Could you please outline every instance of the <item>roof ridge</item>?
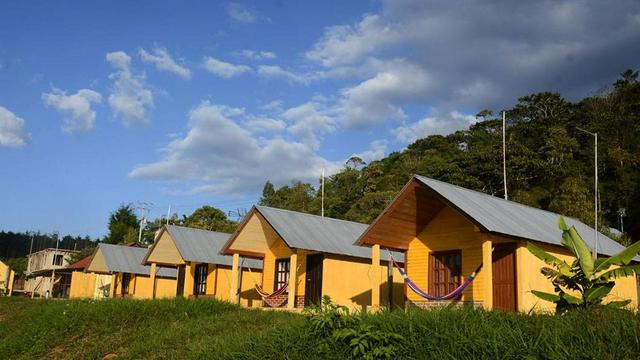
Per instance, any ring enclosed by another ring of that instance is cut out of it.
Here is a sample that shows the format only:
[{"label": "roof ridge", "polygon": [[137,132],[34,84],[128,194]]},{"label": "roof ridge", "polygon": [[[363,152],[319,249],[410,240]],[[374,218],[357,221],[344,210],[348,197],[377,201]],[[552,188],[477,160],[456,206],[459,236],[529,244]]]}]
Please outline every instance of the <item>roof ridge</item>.
[{"label": "roof ridge", "polygon": [[362,223],[343,219],[339,219],[330,217],[326,217],[314,214],[306,213],[298,211],[267,206],[259,205],[255,205],[256,208],[263,208],[292,213],[298,214],[306,216],[318,218],[322,220],[328,220],[340,222],[344,222],[354,224],[368,226],[371,224]]},{"label": "roof ridge", "polygon": [[179,225],[167,224],[165,225],[168,229],[170,227],[174,227],[178,228],[185,229],[193,231],[198,231],[210,233],[214,233],[226,235],[231,235],[231,233],[229,233],[218,231],[209,230],[197,228],[190,227]]},{"label": "roof ridge", "polygon": [[445,182],[440,180],[417,174],[416,176],[440,183],[446,185],[454,187],[463,190],[476,193],[490,198],[499,201],[517,205],[530,208],[535,210],[552,214],[577,221],[587,226],[590,225],[585,224],[580,220],[574,217],[569,216],[557,213],[549,210],[543,209],[530,205],[506,199],[496,196],[479,191],[463,187],[458,185]]}]

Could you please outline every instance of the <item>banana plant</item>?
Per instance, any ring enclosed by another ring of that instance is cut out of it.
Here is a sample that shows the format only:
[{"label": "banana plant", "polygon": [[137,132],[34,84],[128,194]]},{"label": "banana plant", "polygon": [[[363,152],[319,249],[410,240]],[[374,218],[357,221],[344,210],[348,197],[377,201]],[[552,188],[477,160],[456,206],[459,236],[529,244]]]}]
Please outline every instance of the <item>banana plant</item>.
[{"label": "banana plant", "polygon": [[[530,242],[527,245],[528,250],[535,256],[550,266],[541,268],[542,274],[552,281],[555,293],[549,293],[535,290],[531,292],[541,299],[555,303],[557,312],[561,313],[574,308],[584,308],[593,306],[602,305],[604,299],[611,291],[615,284],[614,280],[618,278],[640,274],[640,264],[633,262],[633,258],[640,252],[640,240],[611,257],[594,259],[589,248],[574,226],[568,227],[563,217],[559,217],[558,225],[562,232],[561,244],[576,258],[571,264],[552,255]],[[631,300],[611,301],[606,305],[621,307],[626,306]]]}]

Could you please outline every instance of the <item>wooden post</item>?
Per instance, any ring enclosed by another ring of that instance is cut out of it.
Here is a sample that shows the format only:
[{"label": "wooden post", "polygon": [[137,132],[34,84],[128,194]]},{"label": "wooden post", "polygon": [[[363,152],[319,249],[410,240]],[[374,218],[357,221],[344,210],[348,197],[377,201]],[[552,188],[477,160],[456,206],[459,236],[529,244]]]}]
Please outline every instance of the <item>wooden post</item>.
[{"label": "wooden post", "polygon": [[230,294],[230,300],[234,303],[239,303],[238,278],[239,280],[239,254],[235,253],[233,254],[232,267],[231,279]]},{"label": "wooden post", "polygon": [[371,275],[372,273],[371,282],[371,306],[372,310],[377,310],[380,305],[380,245],[376,244],[372,246],[372,256]]},{"label": "wooden post", "polygon": [[114,273],[111,277],[111,282],[110,297],[114,299],[117,291],[117,283],[118,273]]},{"label": "wooden post", "polygon": [[191,262],[186,264],[185,275],[185,282],[183,292],[183,296],[188,299],[191,295],[195,295],[194,291],[195,271],[197,264],[196,262]]},{"label": "wooden post", "polygon": [[487,236],[482,244],[482,252],[483,264],[481,272],[483,275],[483,307],[487,310],[493,309],[493,292],[492,259],[492,243],[491,239]]},{"label": "wooden post", "polygon": [[151,298],[154,299],[155,299],[156,295],[156,267],[157,267],[156,263],[152,263],[151,265],[150,272],[150,278],[152,286],[151,293]]},{"label": "wooden post", "polygon": [[14,270],[10,270],[9,281],[7,285],[8,285],[8,295],[6,296],[11,296],[12,294],[14,279],[15,275],[15,271]]},{"label": "wooden post", "polygon": [[290,273],[288,289],[288,300],[287,307],[291,309],[295,308],[295,303],[297,288],[297,254],[294,249],[294,253],[290,257]]}]

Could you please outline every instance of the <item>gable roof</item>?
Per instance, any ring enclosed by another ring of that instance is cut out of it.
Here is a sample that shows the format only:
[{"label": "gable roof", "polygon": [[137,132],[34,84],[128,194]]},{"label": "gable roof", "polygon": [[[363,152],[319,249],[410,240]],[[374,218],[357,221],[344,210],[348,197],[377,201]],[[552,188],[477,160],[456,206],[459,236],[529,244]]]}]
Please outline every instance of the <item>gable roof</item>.
[{"label": "gable roof", "polygon": [[[454,185],[423,176],[415,175],[415,179],[435,192],[446,202],[468,217],[484,230],[493,233],[537,241],[561,246],[561,239],[562,233],[557,224],[560,214],[536,208]],[[568,226],[574,226],[578,232],[583,238],[589,247],[593,248],[595,242],[594,229],[574,218],[564,217]],[[611,239],[602,233],[598,233],[598,253],[610,256],[624,249],[622,245]]]},{"label": "gable roof", "polygon": [[[180,254],[185,261],[223,265],[232,266],[232,256],[220,254],[223,246],[227,241],[231,234],[179,226],[173,225],[165,225],[165,228],[174,242]],[[243,266],[258,269],[263,267],[262,260],[243,258]]]},{"label": "gable roof", "polygon": [[[142,248],[130,246],[101,243],[96,251],[100,251],[104,259],[106,265],[110,272],[122,272],[143,275],[150,275],[150,266],[141,265],[147,252],[147,248]],[[176,278],[177,272],[175,268],[161,267],[157,267],[157,276],[164,277]]]},{"label": "gable roof", "polygon": [[[259,212],[290,248],[294,248],[322,252],[339,255],[343,255],[371,259],[371,249],[353,244],[369,226],[365,224],[288,210],[256,205],[254,209]],[[394,252],[394,257],[400,261],[404,259],[403,254]],[[388,260],[388,253],[381,253],[381,259]],[[226,249],[233,239],[225,246]]]},{"label": "gable roof", "polygon": [[93,255],[89,255],[67,266],[66,269],[75,270],[83,270],[88,266],[91,261],[93,257]]}]

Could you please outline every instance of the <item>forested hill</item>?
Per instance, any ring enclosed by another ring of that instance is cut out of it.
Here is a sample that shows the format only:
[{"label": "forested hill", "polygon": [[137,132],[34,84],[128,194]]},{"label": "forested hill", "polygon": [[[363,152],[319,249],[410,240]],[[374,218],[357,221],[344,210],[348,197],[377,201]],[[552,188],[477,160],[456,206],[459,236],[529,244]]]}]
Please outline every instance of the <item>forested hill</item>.
[{"label": "forested hill", "polygon": [[[624,231],[635,240],[640,239],[640,108],[640,84],[637,71],[627,70],[615,83],[598,93],[575,103],[567,101],[559,93],[545,92],[521,97],[513,108],[507,110],[507,166],[509,199],[581,219],[593,225],[594,136],[580,132],[578,128],[598,133],[599,140],[600,222],[607,226],[619,229],[624,225]],[[351,158],[342,170],[326,180],[325,195],[325,214],[331,217],[369,223],[381,212],[413,174],[419,174],[498,196],[503,196],[502,163],[502,121],[498,112],[483,110],[478,115],[480,121],[468,129],[444,136],[434,135],[419,139],[402,151],[389,154],[386,158],[366,164],[357,158]],[[269,181],[265,185],[260,204],[312,213],[320,214],[320,196],[317,185],[295,181],[290,185],[276,189]],[[625,213],[620,224],[620,213]]]}]

